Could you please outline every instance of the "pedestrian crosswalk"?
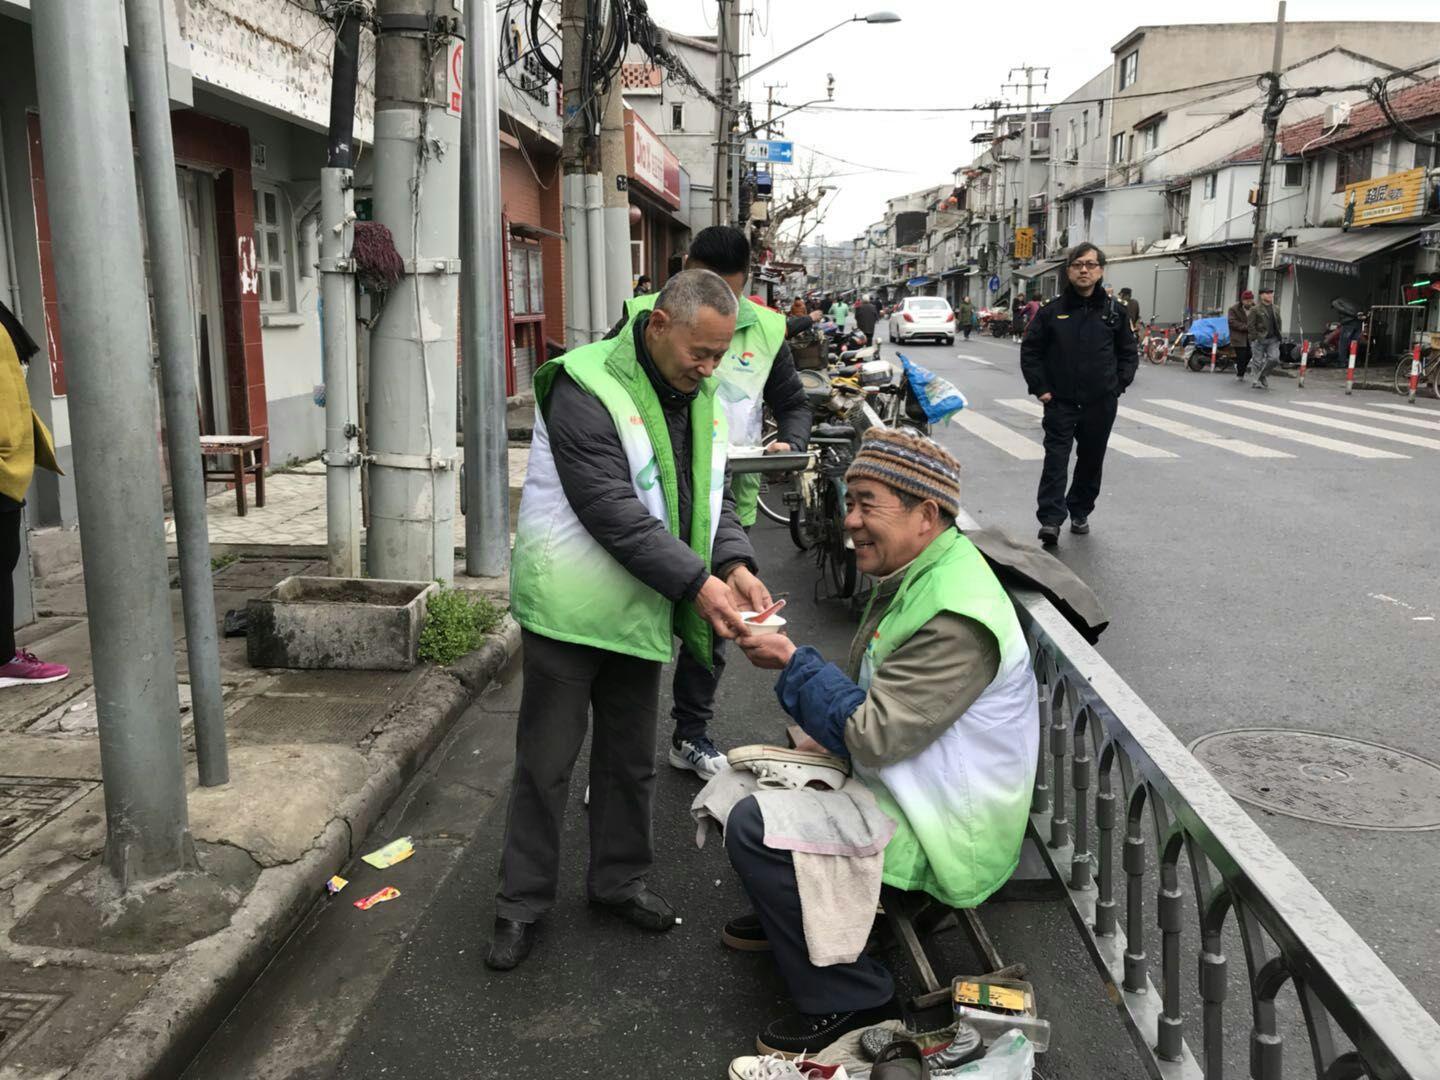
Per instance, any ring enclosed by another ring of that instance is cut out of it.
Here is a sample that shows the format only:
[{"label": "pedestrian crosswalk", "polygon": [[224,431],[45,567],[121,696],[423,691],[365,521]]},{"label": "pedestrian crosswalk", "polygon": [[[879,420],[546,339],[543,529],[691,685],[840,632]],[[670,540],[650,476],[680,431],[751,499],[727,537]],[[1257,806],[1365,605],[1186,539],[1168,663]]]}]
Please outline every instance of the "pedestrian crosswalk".
[{"label": "pedestrian crosswalk", "polygon": [[[1440,408],[1377,401],[1354,405],[1318,400],[1231,397],[1200,404],[1173,398],[1158,397],[1119,407],[1108,450],[1134,459],[1160,461],[1215,454],[1253,460],[1314,462],[1315,458],[1335,455],[1366,462],[1404,461],[1440,451]],[[1044,407],[1029,397],[1003,397],[987,402],[974,401],[954,418],[954,427],[1020,461],[1040,461],[1044,456],[1040,423]]]}]

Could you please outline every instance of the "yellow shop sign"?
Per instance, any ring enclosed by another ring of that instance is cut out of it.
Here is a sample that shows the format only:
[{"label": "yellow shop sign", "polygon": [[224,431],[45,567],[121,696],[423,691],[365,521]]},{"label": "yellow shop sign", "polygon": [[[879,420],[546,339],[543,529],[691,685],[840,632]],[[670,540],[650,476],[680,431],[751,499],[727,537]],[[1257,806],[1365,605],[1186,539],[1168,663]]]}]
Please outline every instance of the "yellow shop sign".
[{"label": "yellow shop sign", "polygon": [[1417,168],[1379,178],[1362,181],[1348,185],[1345,190],[1345,220],[1348,227],[1359,227],[1377,223],[1401,220],[1419,216],[1424,210],[1426,187],[1426,168]]}]

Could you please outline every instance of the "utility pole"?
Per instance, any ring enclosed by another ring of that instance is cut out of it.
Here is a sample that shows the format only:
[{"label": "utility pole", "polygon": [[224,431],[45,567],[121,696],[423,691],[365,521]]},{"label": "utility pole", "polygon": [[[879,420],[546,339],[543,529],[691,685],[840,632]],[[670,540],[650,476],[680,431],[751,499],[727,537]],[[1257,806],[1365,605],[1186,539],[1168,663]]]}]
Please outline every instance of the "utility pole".
[{"label": "utility pole", "polygon": [[335,36],[326,167],[321,170],[320,253],[323,376],[325,388],[327,549],[329,574],[336,577],[355,578],[361,577],[361,420],[358,388],[354,266],[352,259],[355,214],[353,207],[353,122],[358,70],[361,18],[353,8],[340,15]]},{"label": "utility pole", "polygon": [[456,434],[456,328],[458,309],[460,128],[456,81],[450,73],[460,27],[458,0],[378,0],[379,32],[375,81],[374,211],[376,219],[389,227],[407,271],[388,296],[384,315],[372,333],[369,445],[371,458],[371,521],[368,544],[368,570],[374,578],[449,582],[453,579]]},{"label": "utility pole", "polygon": [[628,191],[628,173],[624,124],[625,109],[620,78],[612,80],[604,105],[599,147],[600,179],[603,189],[604,276],[606,309],[593,321],[603,335],[612,319],[618,318],[621,304],[632,294],[632,273],[630,211]]},{"label": "utility pole", "polygon": [[462,362],[466,573],[473,576],[498,577],[507,573],[510,559],[508,458],[504,372],[505,340],[504,276],[498,271],[502,264],[499,126],[497,13],[489,3],[473,2],[467,6],[461,149]]},{"label": "utility pole", "polygon": [[175,515],[198,772],[202,786],[217,786],[228,782],[225,724],[206,507],[206,497],[195,396],[195,362],[187,281],[188,265],[176,177],[163,18],[159,0],[125,0],[129,48],[128,59],[133,88],[155,302],[155,319],[159,346],[167,452]]},{"label": "utility pole", "polygon": [[[1025,116],[1022,137],[1020,198],[1011,232],[1011,249],[1013,257],[1016,228],[1029,228],[1030,169],[1033,155],[1033,108],[1036,71],[1043,71],[1048,78],[1048,69],[1028,65],[1011,69],[1011,76],[1017,70],[1025,72]],[[1012,280],[1012,300],[1019,296],[1023,287],[1017,259],[1015,261]],[[1007,88],[1019,89],[1020,84],[1007,84]]]},{"label": "utility pole", "polygon": [[[738,159],[739,149],[734,140],[734,131],[738,128],[739,112],[739,56],[741,32],[740,0],[717,0],[717,9],[719,42],[718,73],[722,103],[717,128],[717,157],[714,192],[712,196],[712,220],[714,224],[738,224]],[[735,187],[733,195],[727,187],[733,183]]]},{"label": "utility pole", "polygon": [[1286,95],[1281,86],[1281,76],[1286,7],[1286,0],[1279,0],[1275,29],[1272,67],[1265,77],[1268,82],[1268,101],[1263,115],[1264,137],[1255,211],[1251,256],[1252,280],[1250,287],[1257,290],[1264,283],[1262,279],[1265,241],[1267,226],[1269,188],[1277,150],[1277,134],[1280,116],[1286,103]]},{"label": "utility pole", "polygon": [[588,234],[585,216],[585,175],[587,171],[588,111],[587,104],[588,88],[583,85],[584,54],[589,47],[586,29],[587,0],[562,0],[561,22],[564,125],[562,155],[562,193],[565,272],[565,317],[567,350],[591,342],[592,317],[588,288],[582,287],[589,274]]},{"label": "utility pole", "polygon": [[155,398],[134,159],[131,143],[120,6],[112,0],[73,0],[34,5],[32,23],[56,278],[63,316],[60,331],[70,377],[68,405],[74,441],[75,486],[82,524],[82,554],[98,716],[98,737],[107,826],[103,865],[122,887],[196,866],[188,823],[159,470],[153,423]]}]

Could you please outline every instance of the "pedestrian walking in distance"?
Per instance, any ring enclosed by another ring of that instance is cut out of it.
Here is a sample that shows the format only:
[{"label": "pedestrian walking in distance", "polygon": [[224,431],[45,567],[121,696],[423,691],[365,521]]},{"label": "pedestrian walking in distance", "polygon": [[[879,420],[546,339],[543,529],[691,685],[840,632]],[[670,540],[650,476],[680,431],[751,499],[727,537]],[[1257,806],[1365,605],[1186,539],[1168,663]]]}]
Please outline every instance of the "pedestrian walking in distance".
[{"label": "pedestrian walking in distance", "polygon": [[1239,300],[1227,310],[1227,322],[1230,330],[1232,347],[1235,353],[1236,377],[1243,380],[1249,367],[1251,356],[1249,333],[1249,312],[1254,306],[1254,293],[1247,289],[1242,292]]},{"label": "pedestrian walking in distance", "polygon": [[963,334],[964,340],[968,341],[976,320],[974,308],[968,296],[961,303],[958,318],[959,325]]},{"label": "pedestrian walking in distance", "polygon": [[[1072,533],[1088,534],[1089,518],[1100,492],[1104,457],[1119,398],[1134,379],[1138,364],[1137,343],[1127,311],[1102,288],[1105,254],[1093,244],[1083,243],[1071,249],[1067,258],[1067,286],[1059,298],[1041,308],[1027,329],[1021,348],[1021,368],[1029,390],[1044,406],[1043,424],[1045,455],[1037,496],[1040,540],[1048,547],[1058,542],[1060,527],[1069,515]],[[1074,473],[1066,490],[1072,442],[1077,453]]]},{"label": "pedestrian walking in distance", "polygon": [[1267,286],[1260,289],[1258,303],[1247,313],[1247,325],[1252,354],[1256,367],[1256,376],[1251,388],[1268,390],[1268,373],[1279,364],[1282,327],[1279,311],[1274,305],[1274,289]]},{"label": "pedestrian walking in distance", "polygon": [[1126,287],[1120,290],[1118,299],[1120,304],[1126,311],[1132,333],[1138,333],[1141,313],[1139,303],[1133,297],[1132,288]]}]

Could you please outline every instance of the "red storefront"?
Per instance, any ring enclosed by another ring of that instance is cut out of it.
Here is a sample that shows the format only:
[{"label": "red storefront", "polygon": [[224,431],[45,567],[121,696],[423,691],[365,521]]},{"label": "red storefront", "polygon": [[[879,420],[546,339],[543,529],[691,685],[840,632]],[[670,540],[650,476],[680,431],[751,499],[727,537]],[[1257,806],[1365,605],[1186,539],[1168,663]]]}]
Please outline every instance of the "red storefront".
[{"label": "red storefront", "polygon": [[561,180],[559,153],[551,144],[516,124],[512,132],[501,129],[501,188],[506,295],[507,395],[530,389],[533,373],[548,356],[547,342],[564,342],[564,315]]},{"label": "red storefront", "polygon": [[658,290],[669,276],[672,257],[683,254],[688,245],[689,229],[676,215],[681,206],[681,168],[678,158],[642,120],[627,108],[625,114],[625,128],[631,211],[632,276],[649,275]]}]

